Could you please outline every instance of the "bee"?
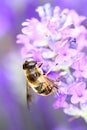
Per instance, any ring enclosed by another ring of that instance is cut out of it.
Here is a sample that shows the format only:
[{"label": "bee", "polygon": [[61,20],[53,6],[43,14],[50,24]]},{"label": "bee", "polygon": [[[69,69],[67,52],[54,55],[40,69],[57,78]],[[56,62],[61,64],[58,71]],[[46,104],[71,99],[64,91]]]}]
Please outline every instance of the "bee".
[{"label": "bee", "polygon": [[27,103],[28,103],[30,102],[32,98],[31,91],[30,89],[32,88],[36,93],[42,96],[47,96],[51,94],[57,89],[58,89],[57,84],[55,84],[53,80],[49,79],[46,75],[47,74],[44,74],[41,68],[42,64],[41,64],[38,66],[36,61],[32,61],[34,60],[30,61],[26,60],[23,64],[23,69],[25,74],[26,80],[26,82],[27,86],[26,84],[27,98]]}]

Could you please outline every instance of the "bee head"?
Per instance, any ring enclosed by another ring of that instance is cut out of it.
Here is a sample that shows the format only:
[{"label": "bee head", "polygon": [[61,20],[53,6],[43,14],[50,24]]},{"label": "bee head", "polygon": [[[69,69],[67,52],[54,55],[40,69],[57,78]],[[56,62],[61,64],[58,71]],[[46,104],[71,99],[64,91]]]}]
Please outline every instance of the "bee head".
[{"label": "bee head", "polygon": [[28,61],[26,60],[23,65],[23,69],[25,70],[26,69],[31,69],[35,67],[37,63],[36,61]]}]

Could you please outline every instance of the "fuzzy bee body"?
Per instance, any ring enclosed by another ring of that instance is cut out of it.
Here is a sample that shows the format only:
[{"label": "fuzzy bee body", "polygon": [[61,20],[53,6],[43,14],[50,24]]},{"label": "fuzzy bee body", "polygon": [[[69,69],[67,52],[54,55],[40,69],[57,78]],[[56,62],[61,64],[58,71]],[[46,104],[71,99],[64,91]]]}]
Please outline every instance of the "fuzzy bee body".
[{"label": "fuzzy bee body", "polygon": [[31,99],[28,98],[32,96],[29,96],[32,94],[29,92],[29,88],[32,88],[36,93],[40,95],[45,96],[49,95],[54,92],[54,91],[57,87],[57,86],[51,79],[47,78],[47,76],[43,74],[43,72],[40,67],[37,66],[37,62],[35,61],[25,61],[23,65],[23,68],[25,73],[27,84],[27,101]]},{"label": "fuzzy bee body", "polygon": [[[52,93],[54,88],[53,87],[52,85],[49,85],[49,81],[44,75],[39,77],[38,78],[35,82],[34,80],[33,85],[32,84],[31,82],[28,82],[29,87],[30,86],[33,86],[32,89],[37,93],[43,96],[44,96],[48,95]],[[41,83],[41,81],[42,81],[42,82]],[[50,82],[51,84],[51,81]],[[53,84],[53,83],[52,82],[52,84]]]}]

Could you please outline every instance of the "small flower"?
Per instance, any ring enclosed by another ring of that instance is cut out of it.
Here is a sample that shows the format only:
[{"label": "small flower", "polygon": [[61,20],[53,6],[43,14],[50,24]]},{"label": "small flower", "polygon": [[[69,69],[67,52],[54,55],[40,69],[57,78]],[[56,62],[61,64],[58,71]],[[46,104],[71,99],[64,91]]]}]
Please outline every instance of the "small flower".
[{"label": "small flower", "polygon": [[77,107],[71,104],[70,104],[68,108],[64,108],[64,112],[67,114],[72,116],[72,115],[76,117],[79,117],[81,114],[81,110]]},{"label": "small flower", "polygon": [[60,93],[57,97],[56,95],[57,101],[55,101],[55,103],[53,105],[54,109],[63,108],[64,108],[68,107],[68,103],[64,100],[66,100],[66,96],[67,95],[63,94]]},{"label": "small flower", "polygon": [[75,70],[73,74],[76,78],[78,78],[82,77],[87,78],[87,68],[86,70],[87,66],[87,57],[83,54],[85,53],[79,53],[79,55],[77,55],[76,59],[73,63],[72,66],[73,70],[74,68]]},{"label": "small flower", "polygon": [[74,105],[70,104],[69,107],[65,108],[64,109],[64,113],[65,113],[71,116],[75,116],[69,120],[75,119],[80,117],[84,118],[85,122],[87,122],[87,103],[84,104],[82,104],[78,107]]},{"label": "small flower", "polygon": [[68,93],[72,95],[71,100],[72,103],[75,104],[80,103],[78,102],[83,103],[87,102],[87,93],[86,86],[85,82],[78,82],[80,83],[75,83],[70,86],[68,90]]}]

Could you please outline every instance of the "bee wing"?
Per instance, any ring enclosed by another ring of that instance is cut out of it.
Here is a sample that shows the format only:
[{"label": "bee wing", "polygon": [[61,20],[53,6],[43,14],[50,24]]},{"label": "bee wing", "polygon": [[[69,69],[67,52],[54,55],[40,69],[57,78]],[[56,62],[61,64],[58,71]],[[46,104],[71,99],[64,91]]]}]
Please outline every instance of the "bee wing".
[{"label": "bee wing", "polygon": [[27,105],[30,110],[31,103],[32,104],[34,103],[32,102],[36,102],[38,99],[36,96],[36,95],[31,86],[30,87],[27,80],[26,83],[26,93]]},{"label": "bee wing", "polygon": [[54,80],[50,79],[51,78],[46,77],[47,82],[49,83],[49,87],[54,87],[57,91],[58,89],[58,87]]},{"label": "bee wing", "polygon": [[30,107],[30,103],[32,102],[32,96],[31,87],[29,86],[27,80],[26,83],[26,96],[27,102],[27,106]]}]

